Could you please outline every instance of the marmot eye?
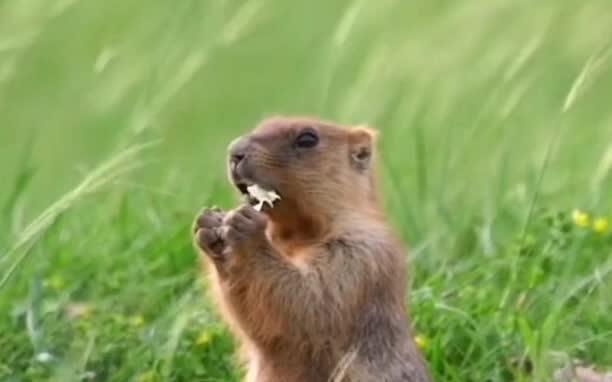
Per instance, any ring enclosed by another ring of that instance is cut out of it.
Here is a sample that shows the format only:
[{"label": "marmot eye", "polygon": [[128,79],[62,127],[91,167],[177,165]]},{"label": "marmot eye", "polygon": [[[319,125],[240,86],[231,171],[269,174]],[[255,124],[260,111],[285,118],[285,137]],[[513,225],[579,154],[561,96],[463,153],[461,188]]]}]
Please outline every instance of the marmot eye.
[{"label": "marmot eye", "polygon": [[318,136],[315,132],[311,131],[305,131],[307,132],[303,132],[299,135],[298,136],[295,141],[295,145],[300,148],[310,148],[314,147],[318,144],[319,140]]}]

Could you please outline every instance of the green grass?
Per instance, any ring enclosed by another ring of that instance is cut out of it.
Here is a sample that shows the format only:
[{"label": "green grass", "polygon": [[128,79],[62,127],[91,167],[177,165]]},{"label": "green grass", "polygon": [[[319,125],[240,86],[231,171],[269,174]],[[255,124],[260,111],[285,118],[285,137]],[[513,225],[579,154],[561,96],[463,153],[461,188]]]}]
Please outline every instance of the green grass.
[{"label": "green grass", "polygon": [[[229,141],[269,114],[311,114],[349,124],[367,123],[381,129],[385,199],[391,222],[411,247],[411,310],[416,331],[426,340],[425,354],[438,381],[546,381],[555,367],[574,357],[605,367],[612,367],[612,238],[572,224],[571,211],[580,207],[595,216],[612,217],[612,13],[608,0],[473,1],[338,1],[288,2],[279,0],[221,1],[148,1],[0,0],[0,327],[0,381],[236,381],[240,374],[232,358],[233,342],[209,301],[199,279],[198,262],[190,242],[189,227],[198,209],[211,203],[230,208],[236,201],[224,175],[224,150]],[[528,360],[534,371],[524,372],[519,361]],[[49,362],[40,362],[44,353],[53,355]]]}]

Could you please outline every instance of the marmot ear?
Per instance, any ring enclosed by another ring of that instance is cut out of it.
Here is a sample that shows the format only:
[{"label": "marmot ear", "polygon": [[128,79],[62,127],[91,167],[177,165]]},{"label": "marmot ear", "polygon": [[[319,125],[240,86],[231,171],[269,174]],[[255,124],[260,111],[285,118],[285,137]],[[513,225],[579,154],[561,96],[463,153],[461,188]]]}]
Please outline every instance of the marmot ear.
[{"label": "marmot ear", "polygon": [[363,126],[358,126],[353,128],[352,128],[349,134],[349,145],[351,162],[357,169],[362,170],[369,169],[379,132],[369,127]]}]

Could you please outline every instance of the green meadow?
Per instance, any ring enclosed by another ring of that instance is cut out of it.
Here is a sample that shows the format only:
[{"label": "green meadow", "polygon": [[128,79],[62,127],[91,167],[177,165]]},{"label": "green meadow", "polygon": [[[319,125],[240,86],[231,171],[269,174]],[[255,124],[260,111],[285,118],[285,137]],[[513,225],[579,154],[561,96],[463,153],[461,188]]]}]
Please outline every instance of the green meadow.
[{"label": "green meadow", "polygon": [[388,218],[410,248],[410,308],[418,339],[437,381],[545,381],[575,359],[612,370],[612,232],[612,152],[612,8],[608,0],[375,1],[177,0],[0,0],[0,381],[238,381],[242,372],[232,356],[235,344],[210,301],[191,242],[190,225],[201,207],[214,204],[230,209],[238,199],[225,177],[226,144],[269,115],[312,115],[346,124],[368,124],[380,130],[380,166]]}]

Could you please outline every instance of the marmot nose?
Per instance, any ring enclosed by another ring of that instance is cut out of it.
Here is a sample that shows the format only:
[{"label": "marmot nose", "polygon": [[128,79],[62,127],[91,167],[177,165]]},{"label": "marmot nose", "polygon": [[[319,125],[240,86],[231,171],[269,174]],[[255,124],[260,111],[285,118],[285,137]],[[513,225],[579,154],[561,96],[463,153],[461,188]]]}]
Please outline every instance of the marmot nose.
[{"label": "marmot nose", "polygon": [[229,149],[229,155],[230,163],[233,167],[237,165],[246,157],[249,144],[249,140],[245,137],[240,137],[235,140],[230,144]]}]

